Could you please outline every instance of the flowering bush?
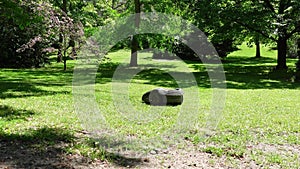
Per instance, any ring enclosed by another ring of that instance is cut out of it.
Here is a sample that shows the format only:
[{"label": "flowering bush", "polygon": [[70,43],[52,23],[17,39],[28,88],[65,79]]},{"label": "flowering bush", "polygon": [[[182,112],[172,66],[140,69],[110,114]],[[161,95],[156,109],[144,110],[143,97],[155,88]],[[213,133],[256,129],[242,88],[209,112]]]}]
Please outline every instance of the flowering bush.
[{"label": "flowering bush", "polygon": [[60,46],[64,52],[64,56],[67,57],[67,42],[71,39],[74,41],[79,41],[83,35],[82,26],[80,23],[76,23],[62,11],[53,7],[52,5],[46,2],[41,3],[28,0],[19,2],[15,0],[5,0],[0,3],[0,12],[5,15],[0,15],[0,37],[2,42],[0,44],[0,67],[40,67],[49,62],[49,54],[53,53],[54,49],[50,46],[59,40],[59,36],[63,36]]}]

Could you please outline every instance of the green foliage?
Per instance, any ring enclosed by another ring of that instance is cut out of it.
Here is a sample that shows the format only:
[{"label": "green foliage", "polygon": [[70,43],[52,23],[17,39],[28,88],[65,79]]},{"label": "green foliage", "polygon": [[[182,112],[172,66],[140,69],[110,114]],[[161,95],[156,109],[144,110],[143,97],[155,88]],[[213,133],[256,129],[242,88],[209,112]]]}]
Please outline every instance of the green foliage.
[{"label": "green foliage", "polygon": [[[42,20],[41,15],[35,13],[37,9],[37,4],[33,3],[27,3],[25,2],[21,3],[14,1],[8,1],[4,0],[0,5],[1,13],[4,13],[0,17],[1,17],[0,26],[1,31],[0,36],[2,40],[0,47],[1,55],[0,57],[1,67],[6,66],[16,66],[21,67],[36,66],[47,61],[43,55],[41,49],[43,44],[39,43],[41,40],[40,34],[44,34],[44,25],[40,23]],[[22,48],[32,48],[29,50],[24,53],[21,49]],[[30,56],[34,54],[38,56]]]},{"label": "green foliage", "polygon": [[60,10],[55,8],[50,4],[46,2],[36,2],[27,0],[29,1],[5,1],[1,4],[1,10],[6,11],[6,15],[1,15],[1,24],[0,29],[2,30],[0,34],[2,41],[0,48],[2,54],[0,57],[1,67],[40,67],[49,62],[48,56],[52,53],[54,49],[49,47],[58,40],[58,35],[60,32],[65,39],[62,45],[66,50],[67,46],[66,41],[72,39],[78,41],[83,35],[82,29],[80,23],[75,23],[71,18],[67,16]]},{"label": "green foliage", "polygon": [[[209,1],[177,1],[169,0],[162,3],[155,1],[151,2],[147,1],[144,3],[145,7],[145,11],[155,11],[167,13],[174,15],[178,15],[195,25],[202,31],[206,34],[210,41],[215,47],[220,57],[225,57],[231,52],[237,50],[236,46],[242,42],[242,36],[240,32],[243,30],[241,27],[226,20],[221,19],[219,15],[219,7],[216,7],[214,3],[210,3]],[[175,39],[171,39],[172,43],[168,43],[166,50],[172,51],[180,56],[178,57],[185,58],[191,60],[195,59],[193,51],[183,44]],[[155,38],[157,42],[153,42],[159,44],[158,41],[161,40],[161,43],[165,43],[164,39]]]},{"label": "green foliage", "polygon": [[[98,29],[99,26],[102,26],[110,22],[118,16],[120,15],[120,13],[124,11],[124,6],[125,5],[120,2],[101,0],[96,0],[98,1],[93,0],[89,1],[67,0],[67,15],[76,21],[82,23],[85,29],[86,36],[90,36],[94,33],[94,29]],[[62,9],[63,3],[62,1],[58,0],[50,0],[51,3],[56,7]]]},{"label": "green foliage", "polygon": [[210,1],[210,3],[219,10],[218,14],[222,21],[236,25],[234,28],[240,27],[246,30],[246,34],[243,37],[255,36],[260,35],[260,39],[266,42],[272,41],[277,43],[278,59],[276,68],[281,69],[286,69],[287,41],[289,39],[296,33],[300,31],[299,19],[299,10],[300,5],[299,1],[295,0],[288,1],[284,0],[277,1],[273,0],[259,1],[235,1],[219,0]]},{"label": "green foliage", "polygon": [[[64,28],[65,36],[71,37],[65,34],[72,34],[78,30],[78,24],[83,29],[86,36],[91,36],[97,31],[98,27],[112,22],[115,19],[134,12],[134,1],[96,0],[85,1],[79,0],[49,0],[33,2],[29,1],[3,0],[0,4],[1,16],[1,38],[3,41],[0,46],[2,54],[1,59],[2,66],[12,65],[16,67],[39,67],[47,62],[47,54],[50,50],[46,48],[52,43],[56,43],[59,39],[57,34]],[[297,0],[285,1],[284,0],[276,1],[271,0],[265,1],[233,1],[224,0],[202,1],[190,0],[192,1],[158,0],[153,1],[141,0],[141,12],[162,12],[180,16],[194,24],[207,35],[221,57],[225,57],[231,52],[237,50],[237,46],[246,40],[250,46],[258,40],[262,43],[266,44],[277,43],[280,37],[284,38],[282,42],[291,38],[296,33],[300,31],[299,18],[299,10],[300,4]],[[183,44],[178,42],[174,37],[166,37],[158,35],[138,35],[140,49],[144,49],[148,47],[153,47],[178,54],[182,58],[193,58],[193,52]],[[295,56],[295,47],[293,39],[290,39],[288,54]],[[131,47],[128,44],[129,39],[125,39],[113,48]],[[73,21],[65,29],[62,25],[66,23],[53,25],[56,16],[60,22]],[[63,2],[66,2],[67,13],[62,15]],[[281,47],[278,55],[286,55]],[[67,41],[60,45],[66,45]],[[68,28],[74,27],[72,31]]]},{"label": "green foliage", "polygon": [[298,57],[300,53],[300,48],[299,50],[300,44],[299,45],[300,39],[300,35],[298,34],[297,34],[293,36],[288,40],[288,50],[287,57],[292,58],[296,58]]},{"label": "green foliage", "polygon": [[203,31],[215,47],[220,57],[226,57],[230,53],[237,50],[237,45],[241,44],[244,40],[245,34],[244,29],[239,25],[229,20],[223,18],[225,14],[228,15],[227,13],[223,13],[225,7],[220,4],[213,1],[198,1],[194,2],[190,2],[188,7],[189,13],[189,20],[192,20],[193,24],[197,25],[198,28]]}]

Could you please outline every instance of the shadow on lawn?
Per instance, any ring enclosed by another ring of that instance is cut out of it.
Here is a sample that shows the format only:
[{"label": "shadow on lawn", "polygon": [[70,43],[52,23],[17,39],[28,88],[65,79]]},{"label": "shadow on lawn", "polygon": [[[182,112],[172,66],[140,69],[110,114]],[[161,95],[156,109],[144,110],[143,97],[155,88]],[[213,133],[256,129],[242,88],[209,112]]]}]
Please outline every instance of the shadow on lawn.
[{"label": "shadow on lawn", "polygon": [[[27,97],[34,96],[42,96],[59,94],[71,93],[68,91],[49,91],[40,89],[37,87],[35,86],[41,86],[41,84],[31,83],[19,81],[18,82],[10,81],[0,81],[0,99],[13,98]],[[47,84],[47,86],[52,86],[49,84]]]},{"label": "shadow on lawn", "polygon": [[[24,134],[8,134],[0,130],[0,167],[7,168],[5,167],[20,168],[54,168],[52,169],[61,168],[74,168],[68,163],[67,163],[63,157],[64,151],[63,147],[65,143],[70,143],[73,138],[73,136],[69,134],[62,129],[56,128],[51,128],[45,127],[36,130],[32,130],[28,131]],[[80,165],[80,163],[77,164]]]},{"label": "shadow on lawn", "polygon": [[292,82],[293,75],[293,71],[286,71],[288,72],[280,71],[273,71],[271,67],[267,66],[231,66],[231,68],[225,68],[226,72],[227,88],[240,89],[277,89],[284,88],[295,89],[300,87],[299,83]]},{"label": "shadow on lawn", "polygon": [[232,57],[227,60],[223,65],[226,73],[227,88],[242,89],[280,89],[282,88],[295,89],[300,87],[300,83],[291,82],[294,75],[294,70],[290,69],[286,71],[274,70],[276,64],[276,60],[271,58],[250,58]]},{"label": "shadow on lawn", "polygon": [[[38,168],[61,169],[73,169],[74,167],[79,168],[88,168],[92,161],[92,160],[86,157],[75,155],[68,154],[66,151],[67,146],[73,144],[75,138],[74,135],[67,132],[66,129],[56,128],[43,127],[35,130],[31,130],[26,132],[26,134],[10,134],[4,133],[4,131],[0,129],[0,168],[12,167],[13,168]],[[113,164],[119,167],[135,167],[141,165],[145,162],[142,158],[131,158],[127,157],[117,154],[113,153],[105,152],[105,159],[109,159]],[[95,150],[95,146],[90,145],[90,149]]]},{"label": "shadow on lawn", "polygon": [[[67,168],[71,168],[73,167],[66,166],[62,158],[64,152],[63,148],[64,144],[70,143],[75,137],[63,129],[57,128],[44,127],[36,129],[32,128],[25,131],[21,133],[12,133],[4,130],[10,130],[9,125],[0,128],[0,168]],[[6,122],[16,120],[26,121],[28,118],[33,117],[36,113],[31,111],[18,109],[4,105],[0,105],[0,118],[2,122]]]},{"label": "shadow on lawn", "polygon": [[64,72],[56,69],[52,70],[42,69],[2,69],[0,72],[0,99],[11,98],[27,97],[34,96],[40,96],[60,94],[70,93],[70,91],[64,91],[60,90],[58,91],[44,90],[38,87],[55,87],[71,85],[72,83],[72,72]]},{"label": "shadow on lawn", "polygon": [[[66,128],[44,126],[36,128],[32,128],[24,129],[24,131],[17,133],[13,133],[9,132],[9,125],[3,126],[3,128],[0,124],[0,168],[38,168],[61,169],[72,169],[75,167],[88,168],[92,161],[90,158],[79,155],[67,153],[67,149],[76,144],[84,144],[89,146],[88,149],[95,150],[95,145],[88,142],[78,143],[79,137],[74,134],[75,132]],[[5,105],[0,105],[0,121],[10,123],[10,121],[17,120],[26,121],[33,117],[38,113],[21,109],[15,109]],[[104,152],[105,156],[105,159],[110,159],[112,163],[120,167],[135,166],[140,165],[143,161],[137,158],[128,158],[114,153]],[[109,144],[106,140],[101,140],[107,144]]]},{"label": "shadow on lawn", "polygon": [[35,114],[34,112],[26,110],[17,110],[11,107],[4,105],[0,105],[0,119],[3,120],[8,121],[18,119],[27,120],[25,119]]},{"label": "shadow on lawn", "polygon": [[[300,88],[300,83],[291,82],[294,74],[294,70],[290,69],[287,71],[273,71],[276,64],[276,59],[262,57],[262,58],[233,57],[231,57],[223,61],[223,65],[226,78],[226,82],[227,88],[232,89],[277,89],[286,88],[293,89]],[[203,64],[194,64],[190,62],[189,63],[191,67],[198,71],[193,73],[197,79],[198,83],[200,87],[211,87],[207,85],[210,81],[207,75],[205,79],[205,74],[203,71]],[[198,78],[202,76],[202,81]],[[200,83],[198,82],[206,82],[208,83]]]},{"label": "shadow on lawn", "polygon": [[[177,84],[171,76],[165,71],[157,69],[152,68],[156,66],[152,64],[144,64],[134,68],[127,67],[123,65],[123,67],[125,71],[124,72],[120,72],[118,73],[123,73],[125,74],[120,76],[131,78],[137,80],[143,80],[146,82],[143,84],[159,85],[157,86],[177,88]],[[112,78],[113,78],[115,72],[120,64],[118,63],[107,62],[99,65],[99,67],[96,78],[96,83],[103,84],[112,82]],[[173,68],[176,66],[170,65],[166,65],[169,67],[163,67],[166,68]],[[132,77],[132,76],[135,72],[139,72],[139,73]]]},{"label": "shadow on lawn", "polygon": [[[293,89],[300,88],[300,84],[292,82],[292,80],[294,73],[293,69],[288,70],[287,72],[281,71],[273,71],[273,69],[276,64],[276,60],[271,58],[256,58],[236,57],[232,57],[223,61],[224,72],[226,77],[226,82],[227,88],[232,89],[277,89],[286,88]],[[141,68],[137,67],[136,69],[141,70],[136,76],[128,78],[133,78],[133,83],[147,84],[154,85],[162,87],[170,88],[174,88],[178,87],[176,82],[168,73],[176,73],[182,80],[189,74],[185,72],[171,72],[155,69],[142,70],[143,64]],[[197,82],[199,87],[204,88],[211,88],[211,81],[206,70],[204,65],[198,62],[187,61],[186,63],[195,70],[193,74]],[[110,82],[114,72],[118,66],[118,64],[112,63],[107,63],[100,66],[98,73],[96,83],[105,83]],[[100,68],[102,67],[106,69]]]}]

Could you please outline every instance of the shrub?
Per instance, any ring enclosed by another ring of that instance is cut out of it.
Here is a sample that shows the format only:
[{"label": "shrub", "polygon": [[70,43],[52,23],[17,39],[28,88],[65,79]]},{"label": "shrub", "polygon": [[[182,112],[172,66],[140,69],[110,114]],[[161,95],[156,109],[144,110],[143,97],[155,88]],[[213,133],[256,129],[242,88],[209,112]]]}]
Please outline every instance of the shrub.
[{"label": "shrub", "polygon": [[[84,34],[77,30],[81,30],[80,24],[75,24],[72,19],[67,16],[60,10],[55,8],[50,4],[46,2],[40,3],[28,0],[24,1],[4,0],[0,5],[0,12],[5,15],[0,15],[0,37],[2,41],[0,44],[0,67],[40,67],[49,62],[49,53],[53,52],[53,48],[50,48],[51,44],[57,40],[60,31],[64,31],[68,33],[68,37],[72,34],[76,38]],[[65,30],[71,28],[71,30]]]}]

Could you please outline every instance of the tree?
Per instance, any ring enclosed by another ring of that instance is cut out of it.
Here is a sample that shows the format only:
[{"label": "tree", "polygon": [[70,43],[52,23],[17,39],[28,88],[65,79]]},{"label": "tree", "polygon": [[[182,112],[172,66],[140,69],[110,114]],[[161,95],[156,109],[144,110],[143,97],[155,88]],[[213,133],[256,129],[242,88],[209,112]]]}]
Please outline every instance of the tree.
[{"label": "tree", "polygon": [[[57,62],[62,62],[63,60],[64,65],[64,69],[65,71],[67,67],[66,63],[69,58],[75,59],[76,55],[76,42],[78,47],[84,34],[83,30],[83,26],[80,20],[83,18],[78,16],[81,16],[79,15],[84,13],[83,7],[87,5],[85,3],[84,5],[81,1],[75,0],[51,0],[52,4],[60,9],[58,11],[56,14],[56,22],[54,22],[58,37],[56,38],[58,39],[55,44],[58,50],[57,58]],[[72,48],[70,53],[69,48]]]},{"label": "tree", "polygon": [[[131,53],[130,66],[134,67],[137,66],[137,53],[139,46],[139,45],[138,41],[137,36],[132,35],[131,40]],[[134,0],[135,8],[135,30],[138,30],[140,22],[141,5],[140,0]]]},{"label": "tree", "polygon": [[5,0],[0,3],[1,16],[0,17],[0,32],[1,43],[0,48],[1,54],[0,58],[1,66],[10,67],[39,67],[48,62],[48,58],[47,54],[49,51],[47,47],[50,46],[50,41],[52,34],[48,29],[51,25],[48,21],[44,16],[50,16],[51,12],[49,11],[49,7],[47,3],[39,4],[35,2],[29,1],[11,1]]},{"label": "tree", "polygon": [[249,47],[253,47],[253,43],[255,47],[255,56],[253,57],[257,58],[261,58],[262,57],[261,54],[261,48],[260,50],[261,44],[266,43],[266,45],[269,41],[268,39],[264,38],[259,34],[255,32],[248,32],[248,36],[245,37],[245,41],[247,42],[247,46]]},{"label": "tree", "polygon": [[[67,67],[66,63],[68,59],[69,59],[71,54],[74,54],[75,42],[76,41],[80,41],[84,33],[83,34],[82,26],[80,22],[73,22],[72,18],[69,17],[64,13],[63,12],[59,22],[58,23],[58,27],[60,32],[60,36],[61,36],[63,40],[61,44],[62,56],[63,61],[64,65],[64,69],[65,71]],[[67,50],[71,47],[72,47],[72,51],[70,52]]]},{"label": "tree", "polygon": [[258,35],[256,38],[255,36],[255,40],[256,52],[255,57],[257,58],[261,58],[260,45],[260,40]]},{"label": "tree", "polygon": [[[71,37],[77,40],[83,36],[82,27],[80,23],[76,23],[61,10],[53,7],[50,3],[41,1],[40,2],[36,2],[28,0],[20,1],[11,1],[5,0],[0,3],[0,11],[5,14],[0,16],[0,30],[2,30],[0,34],[2,41],[0,46],[0,50],[3,54],[0,56],[1,66],[16,67],[40,67],[49,62],[49,54],[53,53],[53,48],[49,47],[60,38]],[[70,45],[63,41],[61,41],[65,46]],[[64,47],[65,51],[66,51],[68,47]]]},{"label": "tree", "polygon": [[220,57],[224,58],[231,52],[237,50],[237,45],[242,43],[244,36],[241,32],[245,31],[241,26],[221,18],[219,12],[219,8],[218,4],[211,3],[210,1],[201,1],[197,0],[183,1],[168,0],[166,4],[160,5],[160,9],[161,7],[164,12],[170,12],[179,15],[186,20],[191,21],[195,25],[202,31],[204,32],[210,41],[214,46]]},{"label": "tree", "polygon": [[211,2],[218,7],[220,16],[223,20],[227,20],[233,23],[236,23],[241,26],[252,32],[255,32],[261,35],[262,37],[267,38],[276,43],[278,52],[277,59],[277,64],[276,69],[287,69],[286,61],[287,49],[287,40],[294,34],[300,31],[300,19],[299,14],[300,2],[297,0],[272,0],[252,1],[248,0],[244,1],[222,0],[215,0]]},{"label": "tree", "polygon": [[[59,37],[58,46],[57,62],[62,62],[64,59],[64,71],[66,68],[66,59],[67,58],[63,59],[62,52],[62,44],[64,43],[64,39],[63,39],[64,37],[62,33],[59,33]],[[68,13],[67,8],[67,0],[63,0],[62,6],[61,9],[66,15]],[[64,53],[65,55],[65,52]]]},{"label": "tree", "polygon": [[[64,70],[66,70],[66,63],[70,56],[68,56],[67,52],[70,47],[72,48],[71,57],[72,58],[74,59],[76,55],[75,44],[75,40],[79,40],[80,38],[76,32],[71,29],[77,29],[74,27],[79,26],[74,23],[79,21],[74,22],[72,18],[68,16],[68,9],[69,3],[71,6],[70,0],[62,0],[62,4],[60,4],[60,1],[53,1],[55,2],[54,4],[58,5],[61,10],[61,13],[58,18],[62,22],[58,22],[56,23],[57,25],[55,26],[59,27],[59,33],[58,31],[59,36],[58,41],[52,46],[55,46],[57,50],[58,48],[57,58],[57,62],[62,62],[63,60],[64,66]],[[70,34],[75,34],[73,35]]]}]

